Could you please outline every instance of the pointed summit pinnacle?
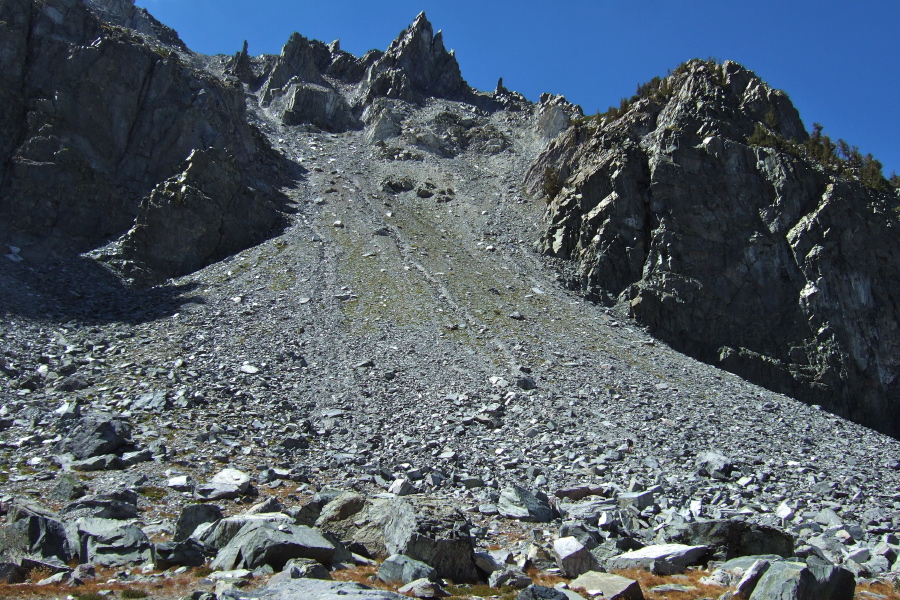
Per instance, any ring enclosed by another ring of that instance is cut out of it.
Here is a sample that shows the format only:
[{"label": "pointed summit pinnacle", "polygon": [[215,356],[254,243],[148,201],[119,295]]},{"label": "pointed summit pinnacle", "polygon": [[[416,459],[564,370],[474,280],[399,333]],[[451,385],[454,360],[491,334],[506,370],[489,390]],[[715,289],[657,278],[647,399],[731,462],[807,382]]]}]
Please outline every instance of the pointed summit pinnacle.
[{"label": "pointed summit pinnacle", "polygon": [[454,54],[446,51],[441,30],[436,35],[423,10],[418,14],[413,23],[392,42],[387,51],[369,70],[366,84],[361,95],[364,103],[370,102],[374,96],[384,96],[412,100],[417,97],[430,96],[449,98],[461,97],[471,90],[463,79]]}]

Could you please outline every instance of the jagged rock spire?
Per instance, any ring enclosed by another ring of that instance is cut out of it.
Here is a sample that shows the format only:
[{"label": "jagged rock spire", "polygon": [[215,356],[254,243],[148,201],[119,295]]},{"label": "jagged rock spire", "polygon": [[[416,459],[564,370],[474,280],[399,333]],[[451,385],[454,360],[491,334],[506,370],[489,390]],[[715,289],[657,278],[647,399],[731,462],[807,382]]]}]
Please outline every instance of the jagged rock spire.
[{"label": "jagged rock spire", "polygon": [[446,50],[441,30],[435,33],[423,10],[402,34],[391,43],[386,53],[370,68],[361,93],[364,104],[379,96],[395,97],[410,100],[420,96],[430,96],[450,98],[460,98],[471,91],[461,74],[454,52]]}]

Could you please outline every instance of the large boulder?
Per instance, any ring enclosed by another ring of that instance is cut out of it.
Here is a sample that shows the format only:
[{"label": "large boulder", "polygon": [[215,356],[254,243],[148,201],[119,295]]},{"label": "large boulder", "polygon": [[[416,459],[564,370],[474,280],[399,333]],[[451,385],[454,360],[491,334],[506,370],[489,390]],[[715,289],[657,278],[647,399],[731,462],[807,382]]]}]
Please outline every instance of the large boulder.
[{"label": "large boulder", "polygon": [[208,523],[213,523],[222,519],[223,515],[221,508],[215,505],[209,504],[196,504],[186,506],[183,508],[176,522],[174,534],[173,538],[175,542],[180,542],[189,538],[200,525]]},{"label": "large boulder", "polygon": [[654,545],[621,554],[608,560],[606,567],[610,570],[620,570],[636,568],[648,570],[657,575],[668,575],[682,573],[690,566],[700,564],[701,560],[707,555],[709,549],[705,546],[689,546],[681,544],[665,544],[661,545]]},{"label": "large boulder", "polygon": [[570,536],[557,539],[553,543],[553,554],[564,577],[575,578],[587,572],[600,570],[600,564],[594,555],[574,536]]},{"label": "large boulder", "polygon": [[139,527],[116,520],[97,518],[82,518],[75,521],[73,529],[79,541],[80,553],[82,562],[105,566],[121,566],[141,562],[149,562],[153,557],[153,547],[148,538]]},{"label": "large boulder", "polygon": [[792,535],[777,528],[740,521],[723,520],[687,523],[676,528],[665,537],[669,542],[693,545],[703,545],[709,547],[713,560],[729,560],[742,556],[765,555],[776,555],[787,558],[794,555],[794,539]]},{"label": "large boulder", "polygon": [[82,417],[56,446],[56,452],[72,454],[77,461],[112,454],[131,442],[132,427],[127,423],[110,415],[101,413],[97,413]]},{"label": "large boulder", "polygon": [[156,284],[170,277],[191,272],[263,240],[280,220],[282,215],[265,201],[265,194],[247,180],[236,157],[223,150],[209,148],[192,152],[181,166],[181,173],[160,183],[141,201],[133,227],[119,240],[113,261],[138,283]]},{"label": "large boulder", "polygon": [[210,566],[215,569],[229,570],[241,568],[251,570],[264,565],[268,565],[279,571],[283,569],[288,560],[296,558],[307,558],[315,560],[326,566],[331,565],[336,549],[335,544],[324,537],[317,530],[304,526],[288,525],[263,522],[242,528],[218,553]]},{"label": "large boulder", "polygon": [[779,561],[771,564],[756,584],[749,600],[803,600],[807,599],[826,600],[853,600],[855,593],[856,583],[854,575],[845,568],[822,561],[812,561],[808,564],[789,561]]},{"label": "large boulder", "polygon": [[94,494],[81,497],[65,506],[60,512],[67,520],[71,520],[82,517],[122,520],[133,519],[138,516],[137,505],[137,494],[129,490],[119,490],[104,494]]},{"label": "large boulder", "polygon": [[239,533],[246,528],[254,528],[260,525],[268,523],[278,526],[292,524],[292,519],[287,515],[280,513],[262,513],[250,515],[239,515],[222,519],[211,523],[204,523],[197,526],[191,535],[195,539],[210,552],[214,553],[223,548]]},{"label": "large boulder", "polygon": [[600,596],[605,600],[643,600],[644,596],[639,583],[637,581],[613,574],[591,571],[583,574],[570,583],[570,589],[584,589],[591,597]]},{"label": "large boulder", "polygon": [[382,558],[395,554],[401,554],[434,567],[439,577],[446,578],[456,582],[474,582],[479,580],[479,575],[473,559],[474,548],[470,533],[470,524],[462,513],[454,506],[438,500],[394,498],[390,499],[375,499],[368,502],[364,508],[343,520],[318,521],[318,525],[344,540],[362,545],[371,556]]},{"label": "large boulder", "polygon": [[437,575],[436,570],[432,567],[420,561],[415,560],[403,555],[392,555],[379,565],[377,576],[379,580],[389,584],[406,584],[416,580],[422,579],[437,580]]},{"label": "large boulder", "polygon": [[33,556],[45,559],[54,558],[66,563],[77,556],[78,551],[77,544],[70,543],[65,526],[61,521],[49,517],[32,514],[20,517],[12,523],[0,528],[0,561],[4,562],[17,563],[24,557]]}]

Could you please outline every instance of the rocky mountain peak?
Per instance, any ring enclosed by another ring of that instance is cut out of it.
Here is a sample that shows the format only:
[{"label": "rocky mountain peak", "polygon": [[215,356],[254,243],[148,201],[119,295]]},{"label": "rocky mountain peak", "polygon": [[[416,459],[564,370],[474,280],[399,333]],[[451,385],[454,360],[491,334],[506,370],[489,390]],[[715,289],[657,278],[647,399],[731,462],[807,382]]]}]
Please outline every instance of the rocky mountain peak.
[{"label": "rocky mountain peak", "polygon": [[900,379],[900,365],[891,343],[899,315],[894,301],[900,276],[900,249],[892,209],[896,198],[867,187],[862,181],[815,159],[815,146],[787,95],[768,86],[738,63],[694,60],[640,87],[638,94],[602,115],[583,119],[558,137],[532,166],[527,179],[531,190],[548,195],[547,228],[538,246],[548,254],[577,261],[579,284],[600,298],[628,302],[634,318],[674,347],[774,389],[815,402],[843,416],[896,435],[900,424],[891,405]]},{"label": "rocky mountain peak", "polygon": [[84,0],[85,4],[103,19],[113,25],[130,29],[151,37],[162,43],[176,47],[182,50],[187,50],[186,46],[175,31],[159,22],[146,9],[135,6],[134,0]]},{"label": "rocky mountain peak", "polygon": [[[718,130],[720,134],[730,136],[745,136],[748,124],[752,128],[752,123],[769,121],[769,126],[783,137],[803,141],[808,137],[798,112],[784,92],[771,88],[754,73],[736,62],[726,61],[720,65],[707,61],[694,60],[684,64],[671,76],[672,96],[661,113],[661,117],[667,124],[680,121],[687,125],[699,120],[706,122],[706,133]],[[740,131],[733,131],[736,125]]]},{"label": "rocky mountain peak", "polygon": [[[297,32],[293,32],[281,52],[264,86],[260,96],[262,103],[270,103],[279,92],[290,80],[295,78],[301,82],[321,84],[323,80],[317,58],[317,54],[315,44]],[[322,48],[327,53],[327,48],[321,42],[317,42]]]},{"label": "rocky mountain peak", "polygon": [[372,99],[379,96],[413,100],[426,96],[459,99],[472,91],[462,77],[454,52],[445,50],[442,31],[435,33],[424,12],[421,12],[410,26],[393,41],[384,55],[370,67],[360,95],[363,104],[371,103]]}]

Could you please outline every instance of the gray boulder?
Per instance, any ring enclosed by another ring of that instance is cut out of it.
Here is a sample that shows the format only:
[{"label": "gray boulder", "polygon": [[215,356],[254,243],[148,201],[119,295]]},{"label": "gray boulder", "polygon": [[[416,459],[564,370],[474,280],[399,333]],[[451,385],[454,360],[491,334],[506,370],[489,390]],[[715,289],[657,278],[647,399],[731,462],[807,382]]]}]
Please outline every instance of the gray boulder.
[{"label": "gray boulder", "polygon": [[0,529],[0,561],[18,563],[23,557],[30,556],[39,557],[45,559],[54,558],[66,563],[77,555],[77,548],[70,543],[64,524],[60,521],[49,517],[32,514],[18,516],[16,520]]},{"label": "gray boulder", "polygon": [[53,519],[58,519],[58,513],[42,505],[27,498],[18,497],[6,504],[7,518],[7,523],[13,523],[26,518],[35,516]]},{"label": "gray boulder", "polygon": [[140,283],[151,285],[176,275],[191,272],[262,240],[280,220],[280,213],[263,201],[263,194],[246,181],[237,157],[219,149],[194,150],[181,166],[181,173],[160,183],[140,202],[134,226],[120,238],[114,260],[123,265],[128,276]]},{"label": "gray boulder", "polygon": [[341,494],[323,506],[319,515],[315,523],[316,527],[327,528],[328,523],[344,521],[355,515],[361,511],[366,507],[366,499],[360,494],[353,492],[346,492]]},{"label": "gray boulder", "polygon": [[493,588],[500,588],[506,586],[522,589],[532,584],[532,579],[523,571],[517,567],[507,567],[491,572],[488,581],[489,586]]},{"label": "gray boulder", "polygon": [[82,472],[92,472],[114,470],[125,470],[126,464],[122,458],[113,454],[106,455],[90,457],[83,460],[74,460],[68,464],[68,468],[73,471]]},{"label": "gray boulder", "polygon": [[213,569],[230,570],[240,568],[251,570],[264,565],[268,565],[279,571],[283,569],[288,560],[295,558],[307,558],[315,560],[324,565],[331,565],[336,549],[334,544],[325,538],[317,531],[308,527],[292,525],[276,525],[272,523],[260,523],[253,526],[245,527],[220,550],[211,564]]},{"label": "gray boulder", "polygon": [[175,542],[180,542],[185,540],[190,537],[200,524],[211,523],[221,520],[223,516],[221,508],[215,505],[209,504],[196,504],[185,506],[182,510],[176,522],[174,534],[173,538]]},{"label": "gray boulder", "polygon": [[394,554],[401,554],[435,567],[439,576],[459,583],[479,581],[479,576],[473,557],[474,549],[470,533],[470,524],[462,513],[454,506],[441,500],[420,498],[376,499],[369,501],[363,509],[346,519],[320,522],[321,526],[343,540],[361,545],[369,556],[385,558]]},{"label": "gray boulder", "polygon": [[568,600],[568,596],[563,591],[541,585],[533,584],[518,593],[515,600]]},{"label": "gray boulder", "polygon": [[226,518],[210,523],[198,525],[191,536],[204,546],[210,553],[214,554],[224,547],[245,528],[254,528],[260,525],[268,523],[278,526],[292,524],[292,519],[287,515],[280,513],[265,513],[267,514],[241,515]]},{"label": "gray boulder", "polygon": [[697,457],[696,462],[700,473],[716,479],[727,479],[733,469],[733,464],[731,460],[718,452],[711,451],[707,451],[702,453]]},{"label": "gray boulder", "polygon": [[852,573],[842,567],[815,560],[808,564],[786,561],[772,563],[756,585],[749,600],[803,600],[807,599],[826,600],[853,600],[855,593],[856,581]]},{"label": "gray boulder", "polygon": [[205,551],[205,547],[193,539],[187,539],[182,541],[159,543],[155,546],[156,556],[155,563],[157,567],[164,570],[174,566],[185,566],[196,567],[204,565],[207,561],[207,557]]},{"label": "gray boulder", "polygon": [[600,570],[600,564],[593,554],[574,536],[570,536],[557,539],[553,542],[553,552],[557,565],[565,577],[574,578],[586,572]]},{"label": "gray boulder", "polygon": [[331,576],[327,568],[320,563],[312,559],[300,558],[295,558],[288,561],[285,565],[283,572],[287,574],[289,578],[305,578],[325,580],[330,580]]},{"label": "gray boulder", "polygon": [[600,596],[605,600],[643,600],[644,598],[640,585],[637,581],[613,574],[592,571],[582,575],[570,583],[570,589],[584,589],[591,597]]},{"label": "gray boulder", "polygon": [[777,528],[740,521],[724,520],[714,520],[710,521],[689,523],[677,527],[666,536],[667,542],[691,545],[702,545],[710,547],[711,557],[716,560],[728,560],[742,556],[765,555],[777,555],[781,557],[792,557],[794,552],[794,539],[792,535]]},{"label": "gray boulder", "polygon": [[76,460],[82,461],[90,458],[113,454],[131,441],[132,428],[128,423],[105,414],[96,413],[80,419],[56,447],[56,452],[72,454]]},{"label": "gray boulder", "polygon": [[437,573],[434,568],[420,561],[415,560],[407,556],[397,554],[389,557],[379,565],[377,576],[379,580],[389,584],[406,584],[424,578],[431,580],[437,580]]},{"label": "gray boulder", "polygon": [[48,495],[48,499],[60,502],[68,502],[84,496],[86,492],[86,487],[77,476],[70,473],[61,473]]},{"label": "gray boulder", "polygon": [[768,560],[757,560],[751,566],[747,568],[735,587],[735,595],[739,598],[749,598],[762,578],[768,570],[771,564]]},{"label": "gray boulder", "polygon": [[60,515],[70,520],[81,517],[89,517],[94,518],[124,520],[137,518],[137,493],[127,490],[122,490],[104,494],[99,494],[83,496],[68,504],[60,511]]},{"label": "gray boulder", "polygon": [[75,522],[74,527],[79,543],[81,560],[95,565],[110,566],[122,566],[138,562],[147,562],[153,559],[153,547],[148,538],[139,527],[116,520],[97,518],[81,518]]},{"label": "gray boulder", "polygon": [[427,578],[422,578],[413,581],[399,588],[398,593],[415,598],[443,598],[451,595],[438,583],[432,581]]},{"label": "gray boulder", "polygon": [[497,506],[500,515],[524,521],[543,522],[550,522],[553,518],[553,511],[545,497],[541,497],[516,484],[501,491],[500,497]]},{"label": "gray boulder", "polygon": [[657,575],[670,575],[684,572],[688,566],[699,564],[708,552],[707,546],[689,546],[681,544],[664,544],[648,546],[637,550],[624,553],[608,560],[606,566],[610,570],[638,568],[648,570]]}]

